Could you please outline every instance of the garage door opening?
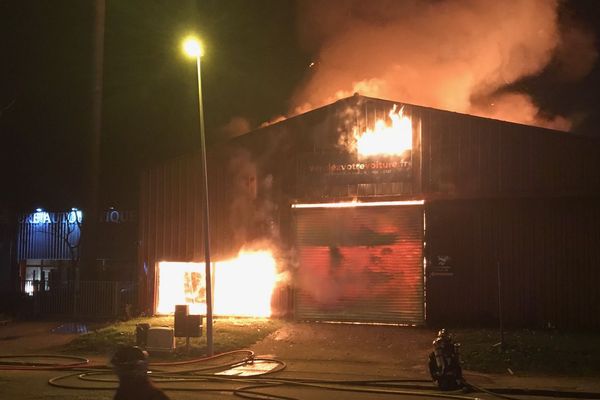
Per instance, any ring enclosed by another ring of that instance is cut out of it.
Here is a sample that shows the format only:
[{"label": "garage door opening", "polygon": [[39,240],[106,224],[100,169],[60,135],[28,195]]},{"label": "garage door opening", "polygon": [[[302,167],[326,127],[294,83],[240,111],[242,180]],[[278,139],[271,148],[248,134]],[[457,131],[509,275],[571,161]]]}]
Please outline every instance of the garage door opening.
[{"label": "garage door opening", "polygon": [[298,319],[352,322],[378,322],[399,324],[422,325],[424,320],[423,244],[424,240],[424,227],[423,200],[358,203],[297,204],[292,206],[294,210],[294,226],[299,264],[295,281],[295,314]]}]

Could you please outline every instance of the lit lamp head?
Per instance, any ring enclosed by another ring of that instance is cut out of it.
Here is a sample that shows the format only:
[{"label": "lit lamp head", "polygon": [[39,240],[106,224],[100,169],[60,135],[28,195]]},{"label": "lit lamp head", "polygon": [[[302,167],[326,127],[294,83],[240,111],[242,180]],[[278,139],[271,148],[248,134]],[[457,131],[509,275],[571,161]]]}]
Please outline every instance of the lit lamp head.
[{"label": "lit lamp head", "polygon": [[183,43],[183,49],[186,54],[191,57],[197,58],[203,56],[203,48],[201,42],[197,38],[190,36],[185,39]]}]

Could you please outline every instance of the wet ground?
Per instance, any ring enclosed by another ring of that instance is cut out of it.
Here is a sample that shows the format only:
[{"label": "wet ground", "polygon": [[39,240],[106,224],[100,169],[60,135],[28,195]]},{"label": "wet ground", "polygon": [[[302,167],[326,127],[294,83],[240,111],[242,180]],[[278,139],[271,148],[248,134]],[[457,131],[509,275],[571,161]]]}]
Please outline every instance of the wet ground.
[{"label": "wet ground", "polygon": [[[345,380],[388,379],[427,379],[426,362],[435,331],[423,328],[305,323],[289,323],[252,347],[256,354],[272,357],[285,362],[287,368],[276,376],[288,378]],[[100,386],[114,387],[113,383],[101,384],[71,378],[63,382],[81,389],[64,389],[52,387],[46,383],[49,379],[65,373],[58,371],[0,371],[0,399],[112,399],[114,390],[89,389]],[[28,322],[24,323],[11,323],[0,327],[0,354],[44,353],[68,342],[77,335],[77,326],[65,327],[61,323],[45,322]],[[529,377],[479,374],[466,371],[467,379],[474,384],[490,387],[519,387],[600,392],[600,382],[595,378]],[[302,386],[273,388],[264,391],[301,399],[364,399],[397,398],[398,395],[333,391]],[[168,391],[171,399],[206,399],[233,398],[231,392],[192,392]],[[239,383],[208,384],[204,383],[186,384],[189,387],[209,387],[228,389],[239,387]],[[95,358],[95,362],[106,363],[108,356]],[[488,395],[467,395],[468,397],[493,398]],[[406,395],[402,398],[421,398],[423,397]]]},{"label": "wet ground", "polygon": [[72,331],[62,331],[61,328],[65,323],[50,322],[44,321],[42,322],[11,322],[0,326],[0,354],[16,354],[33,353],[50,348],[57,347],[66,344],[79,334]]}]

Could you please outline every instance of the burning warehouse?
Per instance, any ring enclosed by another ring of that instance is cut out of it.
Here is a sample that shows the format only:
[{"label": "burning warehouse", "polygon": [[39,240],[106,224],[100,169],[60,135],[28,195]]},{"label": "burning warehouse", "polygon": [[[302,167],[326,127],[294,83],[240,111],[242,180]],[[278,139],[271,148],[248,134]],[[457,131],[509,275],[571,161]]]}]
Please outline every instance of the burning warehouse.
[{"label": "burning warehouse", "polygon": [[[600,260],[600,156],[598,142],[561,132],[355,95],[318,109],[251,132],[209,150],[208,167],[213,268],[214,310],[216,315],[284,315],[303,320],[380,322],[402,324],[492,324],[498,319],[500,303],[506,324],[521,326],[600,327],[600,272],[597,267]],[[139,260],[142,300],[149,312],[172,313],[176,304],[186,303],[201,313],[204,309],[201,166],[198,155],[187,155],[150,169],[143,175],[140,208],[141,243]]]}]

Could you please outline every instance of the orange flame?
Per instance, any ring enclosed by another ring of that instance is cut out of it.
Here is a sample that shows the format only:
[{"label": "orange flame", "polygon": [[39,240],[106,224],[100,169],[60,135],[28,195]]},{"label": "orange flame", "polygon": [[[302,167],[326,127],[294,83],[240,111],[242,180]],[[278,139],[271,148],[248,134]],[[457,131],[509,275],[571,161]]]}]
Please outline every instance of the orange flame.
[{"label": "orange flame", "polygon": [[[236,259],[215,262],[212,269],[213,287],[213,314],[224,316],[242,316],[267,317],[271,315],[271,298],[278,279],[276,263],[270,251],[241,251]],[[156,310],[156,314],[173,314],[176,304],[188,304],[190,313],[206,315],[205,290],[205,263],[160,262],[158,266],[158,300]]]},{"label": "orange flame", "polygon": [[358,154],[365,157],[379,155],[400,155],[406,151],[412,149],[412,122],[410,118],[403,115],[403,107],[396,111],[396,104],[388,114],[391,121],[391,125],[387,125],[385,120],[379,118],[375,123],[374,129],[369,129],[359,134],[355,130],[354,135]]}]

